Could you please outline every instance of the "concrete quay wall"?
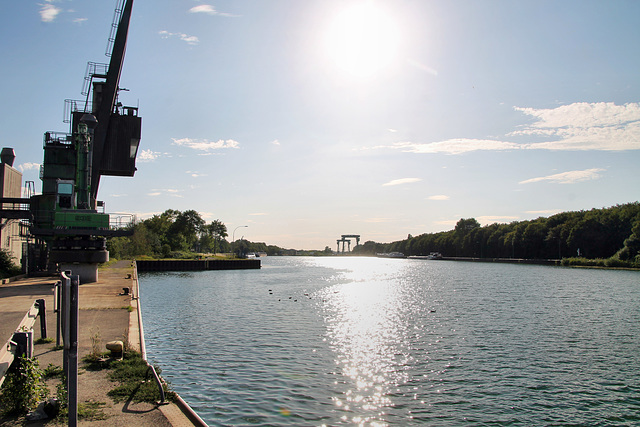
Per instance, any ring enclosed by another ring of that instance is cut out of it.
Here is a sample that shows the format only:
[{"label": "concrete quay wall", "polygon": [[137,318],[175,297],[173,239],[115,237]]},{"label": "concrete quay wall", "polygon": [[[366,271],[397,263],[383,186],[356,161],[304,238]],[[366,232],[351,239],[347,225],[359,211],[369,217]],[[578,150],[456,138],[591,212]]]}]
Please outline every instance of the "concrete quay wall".
[{"label": "concrete quay wall", "polygon": [[256,259],[206,259],[204,260],[136,260],[137,270],[141,272],[166,271],[194,271],[217,270],[259,269],[261,268],[260,260]]},{"label": "concrete quay wall", "polygon": [[457,261],[476,262],[502,263],[525,264],[540,265],[544,265],[561,266],[561,260],[557,259],[529,259],[507,258],[486,258],[464,257],[443,257],[439,260]]}]

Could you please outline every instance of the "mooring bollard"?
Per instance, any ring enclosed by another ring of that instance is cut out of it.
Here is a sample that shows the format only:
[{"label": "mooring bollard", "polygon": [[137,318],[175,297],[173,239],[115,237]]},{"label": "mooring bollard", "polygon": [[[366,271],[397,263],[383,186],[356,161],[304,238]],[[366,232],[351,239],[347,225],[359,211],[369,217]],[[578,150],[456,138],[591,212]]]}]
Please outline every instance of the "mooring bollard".
[{"label": "mooring bollard", "polygon": [[47,337],[46,312],[46,308],[45,301],[44,299],[37,299],[36,303],[38,307],[38,316],[40,317],[41,337],[42,339],[46,339]]}]

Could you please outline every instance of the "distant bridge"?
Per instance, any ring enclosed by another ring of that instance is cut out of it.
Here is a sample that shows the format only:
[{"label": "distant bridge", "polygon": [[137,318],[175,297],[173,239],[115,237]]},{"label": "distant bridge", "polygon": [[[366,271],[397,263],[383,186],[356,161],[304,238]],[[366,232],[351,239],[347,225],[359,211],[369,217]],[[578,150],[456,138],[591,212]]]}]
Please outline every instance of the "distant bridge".
[{"label": "distant bridge", "polygon": [[345,242],[347,245],[347,252],[351,251],[350,245],[351,241],[352,238],[356,240],[356,246],[360,245],[359,244],[360,239],[360,235],[357,235],[353,234],[351,235],[341,235],[341,239],[337,239],[337,252],[340,253],[340,245],[342,242],[342,253],[346,252],[345,251]]}]

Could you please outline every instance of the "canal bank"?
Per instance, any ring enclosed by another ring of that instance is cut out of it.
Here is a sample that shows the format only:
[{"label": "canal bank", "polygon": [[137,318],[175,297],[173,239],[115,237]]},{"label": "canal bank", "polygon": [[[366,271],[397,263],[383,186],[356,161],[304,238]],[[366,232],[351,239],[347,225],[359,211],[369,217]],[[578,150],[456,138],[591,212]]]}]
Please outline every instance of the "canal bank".
[{"label": "canal bank", "polygon": [[446,257],[442,257],[437,260],[455,261],[472,262],[499,263],[517,264],[540,265],[561,266],[561,259],[532,259],[510,258],[488,258],[466,257]]},{"label": "canal bank", "polygon": [[[106,342],[117,340],[127,341],[132,349],[142,352],[144,348],[144,332],[142,324],[136,266],[130,261],[120,261],[100,270],[99,280],[94,283],[81,284],[79,288],[79,321],[78,360],[94,351],[94,345],[104,352]],[[79,362],[78,389],[78,403],[97,408],[97,417],[90,420],[79,420],[78,425],[107,426],[185,426],[200,425],[184,401],[178,398],[178,404],[161,405],[149,403],[134,403],[130,401],[115,403],[106,393],[117,385],[107,378],[108,370],[94,371],[85,369],[84,363]],[[47,335],[55,340],[50,343],[34,345],[34,355],[43,369],[50,365],[62,367],[64,352],[55,349],[56,329],[56,317],[53,311],[53,288],[58,277],[42,277],[38,278],[25,278],[0,285],[0,341],[7,342],[35,300],[44,298],[46,306]],[[23,425],[26,420],[22,418],[0,418],[1,425]],[[48,383],[50,396],[55,396],[57,380],[52,380]],[[29,425],[48,425],[52,420],[30,421]],[[34,339],[40,338],[39,323],[38,319],[34,328]]]}]

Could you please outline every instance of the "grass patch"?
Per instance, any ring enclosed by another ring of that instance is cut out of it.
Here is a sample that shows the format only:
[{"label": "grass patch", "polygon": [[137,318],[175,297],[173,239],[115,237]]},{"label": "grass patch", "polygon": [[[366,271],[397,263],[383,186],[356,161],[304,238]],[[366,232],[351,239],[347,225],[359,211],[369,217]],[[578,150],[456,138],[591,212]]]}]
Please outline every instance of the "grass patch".
[{"label": "grass patch", "polygon": [[103,408],[107,405],[106,402],[89,401],[81,403],[78,403],[78,419],[85,421],[93,421],[104,420],[108,418],[106,414],[103,412]]},{"label": "grass patch", "polygon": [[[86,356],[83,360],[86,370],[96,370],[109,369],[108,379],[118,384],[115,388],[109,391],[108,394],[115,402],[122,402],[128,400],[136,403],[143,402],[156,403],[161,397],[156,382],[150,369],[139,353],[131,351],[127,351],[122,360],[109,359],[102,357],[91,355]],[[175,400],[175,393],[171,391],[169,385],[164,382],[163,387],[165,394],[166,400]],[[160,374],[160,369],[155,367],[157,373]]]},{"label": "grass patch", "polygon": [[[159,401],[161,397],[156,383],[150,368],[147,364],[141,357],[139,353],[133,353],[133,357],[126,357],[121,361],[115,362],[112,371],[109,375],[110,380],[119,383],[114,389],[108,392],[108,395],[113,398],[115,402],[130,400],[134,402],[148,402],[153,403]],[[167,399],[171,400],[175,395],[169,388],[167,384],[163,384],[163,388]],[[160,374],[160,368],[155,367],[157,373]]]},{"label": "grass patch", "polygon": [[107,352],[109,351],[98,354],[91,353],[87,355],[82,358],[82,362],[84,362],[84,369],[88,371],[99,371],[105,369],[110,369],[112,364],[114,360],[109,358],[111,352]]},{"label": "grass patch", "polygon": [[62,378],[64,377],[64,371],[62,367],[54,365],[50,363],[47,367],[43,369],[43,375],[42,375],[44,379],[57,378],[55,377]]},{"label": "grass patch", "polygon": [[39,344],[45,344],[54,342],[54,339],[50,337],[46,338],[39,338],[34,341],[34,344],[38,345]]}]

